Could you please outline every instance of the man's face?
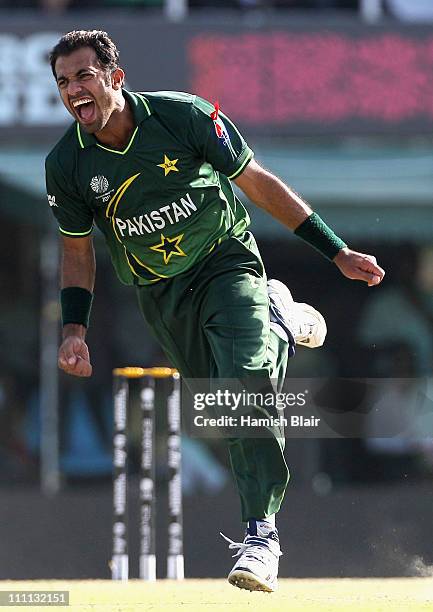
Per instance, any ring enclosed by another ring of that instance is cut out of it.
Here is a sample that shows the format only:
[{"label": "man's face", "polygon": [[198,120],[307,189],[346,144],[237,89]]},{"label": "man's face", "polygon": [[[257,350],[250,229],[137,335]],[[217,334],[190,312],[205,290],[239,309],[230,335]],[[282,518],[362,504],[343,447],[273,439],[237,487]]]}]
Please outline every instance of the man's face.
[{"label": "man's face", "polygon": [[84,129],[87,133],[94,133],[103,129],[107,123],[115,107],[116,91],[121,87],[121,83],[115,77],[118,70],[111,74],[101,67],[93,47],[82,47],[65,56],[59,56],[55,64],[55,70],[58,88],[65,107]]}]

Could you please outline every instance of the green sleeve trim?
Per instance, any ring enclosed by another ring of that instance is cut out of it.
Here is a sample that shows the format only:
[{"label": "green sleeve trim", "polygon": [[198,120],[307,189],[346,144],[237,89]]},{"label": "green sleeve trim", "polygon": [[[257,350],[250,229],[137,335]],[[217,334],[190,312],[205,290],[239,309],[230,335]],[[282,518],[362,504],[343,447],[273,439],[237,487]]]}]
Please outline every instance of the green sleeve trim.
[{"label": "green sleeve trim", "polygon": [[247,156],[241,165],[241,166],[231,175],[227,177],[232,180],[236,178],[241,174],[248,163],[250,162],[254,155],[253,151],[247,147],[246,151],[248,151]]},{"label": "green sleeve trim", "polygon": [[336,235],[326,224],[316,212],[305,219],[294,231],[294,233],[312,246],[328,259],[332,261],[339,251],[348,245]]},{"label": "green sleeve trim", "polygon": [[59,226],[59,229],[60,233],[70,236],[75,236],[80,237],[89,235],[92,232],[93,228],[93,224],[92,226],[89,230],[82,232],[70,232],[66,230],[65,230]]}]

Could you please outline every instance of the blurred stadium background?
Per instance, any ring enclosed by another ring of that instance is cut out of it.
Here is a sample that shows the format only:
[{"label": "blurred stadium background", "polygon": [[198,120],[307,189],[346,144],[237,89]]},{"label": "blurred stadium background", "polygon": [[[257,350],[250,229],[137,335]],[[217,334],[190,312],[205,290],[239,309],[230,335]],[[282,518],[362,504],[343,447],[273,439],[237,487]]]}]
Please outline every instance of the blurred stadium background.
[{"label": "blurred stadium background", "polygon": [[[89,338],[95,373],[90,381],[71,380],[56,371],[57,324],[56,228],[48,207],[44,187],[43,159],[70,120],[58,101],[46,54],[63,33],[72,29],[105,29],[118,45],[129,88],[140,91],[166,89],[191,91],[215,101],[236,121],[261,162],[300,192],[353,248],[376,254],[388,274],[382,286],[373,290],[342,279],[335,268],[268,217],[249,207],[269,275],[285,280],[298,298],[317,305],[328,320],[329,337],[324,349],[313,352],[300,350],[289,371],[291,377],[377,377],[414,380],[394,388],[389,414],[401,436],[384,439],[291,440],[286,454],[292,469],[292,481],[279,522],[286,554],[282,558],[282,576],[397,576],[429,574],[433,551],[431,539],[433,448],[424,428],[405,422],[404,411],[420,383],[431,375],[433,356],[433,32],[433,2],[423,0],[151,0],[0,0],[0,220],[3,227],[0,308],[0,576],[5,579],[109,577],[111,517],[111,371],[114,366],[160,364],[164,359],[141,323],[133,292],[117,284],[99,236],[96,298]],[[229,477],[224,444],[185,439],[184,475],[187,576],[223,577],[230,565],[224,543],[217,543],[219,529],[236,538],[239,534],[238,503]],[[351,396],[336,398],[336,409],[350,410]],[[162,469],[157,473],[162,497],[166,476]],[[136,425],[132,443],[139,443]],[[131,516],[132,534],[138,518]]]}]

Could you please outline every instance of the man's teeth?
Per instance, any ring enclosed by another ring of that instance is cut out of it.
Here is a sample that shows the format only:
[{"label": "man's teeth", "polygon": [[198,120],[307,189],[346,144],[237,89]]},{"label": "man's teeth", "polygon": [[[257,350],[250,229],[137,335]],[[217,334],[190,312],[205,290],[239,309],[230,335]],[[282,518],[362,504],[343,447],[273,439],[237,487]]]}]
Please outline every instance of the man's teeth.
[{"label": "man's teeth", "polygon": [[86,103],[93,102],[93,100],[88,98],[82,98],[84,99],[77,100],[72,103],[73,107],[75,108],[81,105]]}]

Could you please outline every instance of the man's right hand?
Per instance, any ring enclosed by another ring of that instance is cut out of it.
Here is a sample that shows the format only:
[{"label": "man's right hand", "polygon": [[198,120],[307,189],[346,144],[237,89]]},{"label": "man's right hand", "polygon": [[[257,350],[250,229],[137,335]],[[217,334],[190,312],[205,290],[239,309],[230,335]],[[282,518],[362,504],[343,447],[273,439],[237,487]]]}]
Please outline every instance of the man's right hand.
[{"label": "man's right hand", "polygon": [[59,349],[58,364],[59,368],[63,370],[68,374],[83,377],[90,377],[92,373],[92,367],[90,361],[89,351],[87,345],[84,340],[78,336],[71,335],[64,339]]}]

